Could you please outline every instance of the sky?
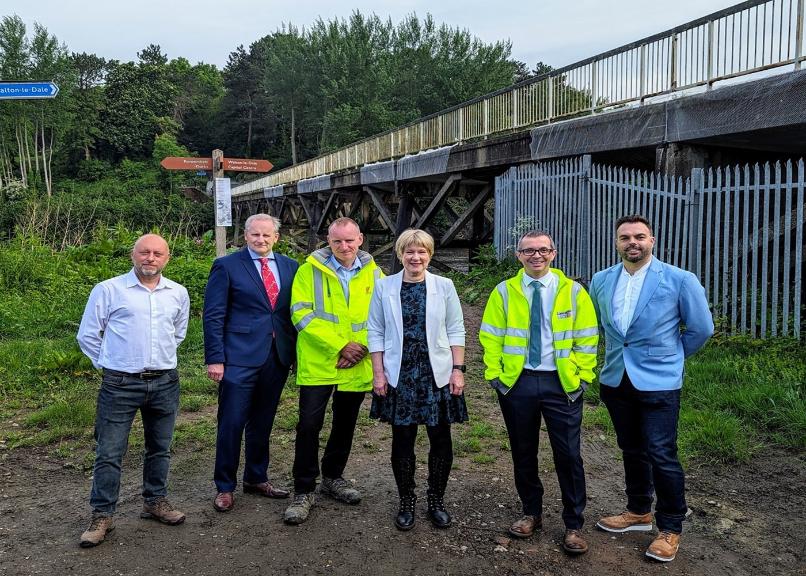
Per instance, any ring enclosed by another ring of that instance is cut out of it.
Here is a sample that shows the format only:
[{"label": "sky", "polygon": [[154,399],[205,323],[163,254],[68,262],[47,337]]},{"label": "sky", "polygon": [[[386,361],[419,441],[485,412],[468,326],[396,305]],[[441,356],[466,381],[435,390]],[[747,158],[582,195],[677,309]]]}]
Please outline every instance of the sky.
[{"label": "sky", "polygon": [[354,0],[347,2],[304,0],[277,2],[266,0],[127,0],[1,0],[0,16],[19,15],[32,32],[34,22],[40,23],[72,52],[88,52],[110,59],[125,61],[136,60],[136,53],[149,44],[159,44],[168,58],[185,57],[193,64],[200,62],[211,63],[223,68],[230,53],[240,45],[247,47],[256,40],[277,30],[286,22],[304,28],[320,17],[325,20],[348,17],[354,9],[398,22],[412,12],[423,18],[429,12],[437,22],[465,29],[486,42],[509,39],[512,44],[512,57],[527,63],[531,69],[539,61],[558,68],[665,30],[735,4],[729,0],[680,0],[656,2],[649,0],[490,0],[446,0],[428,2],[419,0]]}]

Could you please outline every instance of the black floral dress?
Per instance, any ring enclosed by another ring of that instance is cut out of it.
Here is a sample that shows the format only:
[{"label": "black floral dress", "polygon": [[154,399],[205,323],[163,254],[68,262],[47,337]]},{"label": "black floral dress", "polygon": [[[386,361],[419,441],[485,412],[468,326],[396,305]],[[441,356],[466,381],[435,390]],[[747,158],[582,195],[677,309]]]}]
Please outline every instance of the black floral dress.
[{"label": "black floral dress", "polygon": [[403,326],[403,348],[399,380],[397,388],[389,387],[385,398],[374,396],[369,416],[394,425],[424,424],[430,427],[446,422],[453,423],[468,421],[468,415],[464,395],[455,396],[450,393],[449,384],[439,389],[436,385],[430,361],[426,337],[426,289],[425,282],[410,283],[403,282],[400,295]]}]

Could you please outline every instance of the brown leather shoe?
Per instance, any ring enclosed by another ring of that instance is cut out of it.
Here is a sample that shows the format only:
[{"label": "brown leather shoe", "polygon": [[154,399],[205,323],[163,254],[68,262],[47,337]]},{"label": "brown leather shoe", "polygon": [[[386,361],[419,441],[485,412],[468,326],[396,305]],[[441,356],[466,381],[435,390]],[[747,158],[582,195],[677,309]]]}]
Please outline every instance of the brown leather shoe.
[{"label": "brown leather shoe", "polygon": [[679,548],[680,535],[666,531],[661,531],[655,539],[650,545],[646,551],[646,556],[662,562],[669,562],[674,559]]},{"label": "brown leather shoe", "polygon": [[568,554],[575,555],[583,554],[588,551],[588,545],[579,530],[573,529],[566,529],[563,542],[563,548]]},{"label": "brown leather shoe", "polygon": [[526,538],[531,537],[536,529],[542,529],[542,516],[524,515],[513,523],[508,530],[509,534],[517,538]]},{"label": "brown leather shoe", "polygon": [[160,498],[152,503],[144,502],[142,511],[140,517],[144,519],[153,519],[168,525],[178,525],[185,521],[185,514],[180,511],[175,509],[166,498]]},{"label": "brown leather shoe", "polygon": [[290,497],[290,492],[286,490],[274,487],[269,481],[257,484],[243,483],[243,489],[244,493],[249,493],[258,494],[270,498],[282,499]]},{"label": "brown leather shoe", "polygon": [[234,506],[234,496],[232,492],[219,492],[216,496],[214,500],[213,505],[216,510],[220,512],[227,512],[231,510]]},{"label": "brown leather shoe", "polygon": [[83,532],[80,538],[80,546],[84,548],[93,547],[104,541],[106,534],[114,530],[114,525],[112,516],[105,516],[93,514],[91,522],[87,530]]},{"label": "brown leather shoe", "polygon": [[608,532],[621,533],[632,531],[652,531],[652,513],[638,514],[626,510],[620,514],[601,518],[596,525],[599,528]]}]

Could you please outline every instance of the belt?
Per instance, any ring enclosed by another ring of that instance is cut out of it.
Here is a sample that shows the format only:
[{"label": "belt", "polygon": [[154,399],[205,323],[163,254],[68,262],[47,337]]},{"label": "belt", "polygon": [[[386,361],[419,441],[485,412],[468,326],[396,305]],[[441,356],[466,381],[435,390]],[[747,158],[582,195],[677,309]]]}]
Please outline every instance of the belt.
[{"label": "belt", "polygon": [[558,374],[558,370],[535,370],[523,368],[522,372],[531,375],[545,375]]},{"label": "belt", "polygon": [[138,373],[130,373],[109,369],[104,369],[108,374],[115,376],[121,376],[144,380],[150,380],[158,378],[171,371],[171,369],[157,370],[149,370]]}]

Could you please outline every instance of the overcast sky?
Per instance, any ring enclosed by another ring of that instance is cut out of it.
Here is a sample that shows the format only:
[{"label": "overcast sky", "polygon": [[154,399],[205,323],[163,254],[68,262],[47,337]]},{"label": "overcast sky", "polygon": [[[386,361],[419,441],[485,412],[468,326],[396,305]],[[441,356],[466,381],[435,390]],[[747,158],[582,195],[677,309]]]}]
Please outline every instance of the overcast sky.
[{"label": "overcast sky", "polygon": [[0,16],[18,14],[32,31],[34,21],[42,24],[73,52],[87,52],[124,61],[135,60],[137,52],[149,44],[159,44],[170,59],[183,56],[193,63],[204,62],[223,67],[230,53],[240,44],[247,47],[256,40],[275,31],[285,22],[304,28],[320,18],[347,17],[355,9],[397,21],[412,12],[421,17],[430,12],[437,22],[466,29],[486,42],[507,39],[512,41],[512,56],[532,67],[539,61],[560,67],[684,23],[734,4],[729,0],[679,0],[655,2],[651,0],[489,0],[442,0],[438,2],[417,0],[355,0],[351,2],[318,0],[296,0],[280,2],[253,0],[29,0],[1,0]]}]

